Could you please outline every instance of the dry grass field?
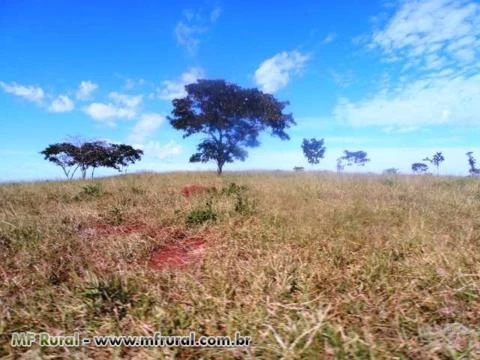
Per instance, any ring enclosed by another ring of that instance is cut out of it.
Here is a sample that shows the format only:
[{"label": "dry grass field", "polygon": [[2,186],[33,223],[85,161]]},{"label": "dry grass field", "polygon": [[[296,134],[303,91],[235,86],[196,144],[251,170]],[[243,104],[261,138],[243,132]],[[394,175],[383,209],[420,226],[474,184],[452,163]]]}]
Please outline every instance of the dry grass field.
[{"label": "dry grass field", "polygon": [[[450,178],[426,176],[372,176],[274,172],[268,173],[227,173],[221,178],[209,173],[140,174],[85,181],[0,185],[0,358],[26,358],[229,359],[474,359],[480,357],[480,182],[473,178]],[[237,331],[253,339],[249,348],[219,349],[187,348],[105,348],[88,346],[72,348],[15,348],[10,345],[11,332],[46,331],[52,334],[112,335],[148,335],[160,330],[165,335],[185,335],[194,330],[200,335],[233,335]],[[187,185],[199,185],[191,191],[181,191]]]}]

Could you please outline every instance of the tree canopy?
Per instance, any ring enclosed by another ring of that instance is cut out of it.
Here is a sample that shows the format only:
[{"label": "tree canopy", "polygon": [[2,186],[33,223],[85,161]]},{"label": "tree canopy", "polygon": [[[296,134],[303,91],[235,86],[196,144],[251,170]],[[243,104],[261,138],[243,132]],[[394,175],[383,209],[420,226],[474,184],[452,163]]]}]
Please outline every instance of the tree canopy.
[{"label": "tree canopy", "polygon": [[343,170],[345,166],[350,166],[354,165],[363,166],[368,162],[370,161],[366,152],[362,151],[352,151],[344,150],[344,155],[338,158],[337,161],[337,171],[341,171]]},{"label": "tree canopy", "polygon": [[302,146],[303,153],[307,160],[311,164],[318,164],[324,156],[326,148],[324,145],[324,138],[318,140],[314,138],[309,139],[303,139]]},{"label": "tree canopy", "polygon": [[469,171],[470,175],[475,176],[480,175],[480,169],[477,168],[476,165],[477,160],[474,158],[473,153],[472,151],[466,153],[466,154],[468,158],[469,167],[470,167]]},{"label": "tree canopy", "polygon": [[437,174],[439,174],[439,169],[440,165],[445,159],[442,153],[443,152],[438,152],[434,154],[432,158],[428,158],[428,157],[422,160],[425,161],[429,162],[432,164],[437,168]]},{"label": "tree canopy", "polygon": [[61,167],[66,177],[71,179],[79,169],[83,178],[86,178],[87,170],[92,168],[92,177],[96,168],[101,167],[113,168],[119,171],[141,159],[143,151],[124,144],[112,144],[101,141],[95,141],[91,142],[83,142],[79,144],[74,144],[67,142],[52,144],[40,152],[45,159]]},{"label": "tree canopy", "polygon": [[295,123],[292,114],[286,114],[282,111],[290,103],[278,101],[273,95],[263,93],[255,88],[242,88],[235,84],[229,83],[223,80],[200,80],[184,87],[188,95],[182,98],[173,100],[172,116],[168,117],[170,123],[175,129],[184,131],[184,138],[200,133],[206,136],[197,147],[197,152],[190,157],[190,162],[207,162],[213,159],[217,164],[217,173],[221,175],[224,164],[237,160],[244,161],[249,154],[244,148],[260,146],[258,136],[262,131],[270,130],[271,135],[278,137],[282,140],[288,140],[289,136],[285,131]]},{"label": "tree canopy", "polygon": [[413,163],[411,167],[413,172],[413,173],[417,174],[426,173],[428,170],[428,165],[424,163]]}]

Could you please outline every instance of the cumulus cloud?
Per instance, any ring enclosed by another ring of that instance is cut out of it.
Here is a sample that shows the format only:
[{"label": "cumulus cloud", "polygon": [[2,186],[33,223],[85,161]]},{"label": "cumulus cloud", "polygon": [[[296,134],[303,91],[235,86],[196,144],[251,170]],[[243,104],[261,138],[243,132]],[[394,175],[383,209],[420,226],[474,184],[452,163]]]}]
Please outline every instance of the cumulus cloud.
[{"label": "cumulus cloud", "polygon": [[98,88],[97,84],[91,81],[87,80],[88,81],[81,81],[81,82],[76,93],[76,98],[79,100],[88,100],[93,92]]},{"label": "cumulus cloud", "polygon": [[145,139],[150,135],[156,130],[157,130],[164,121],[165,117],[160,114],[154,113],[146,113],[141,115],[139,120],[133,128],[131,133],[129,137],[129,141],[135,143],[143,143]]},{"label": "cumulus cloud", "polygon": [[59,95],[53,100],[48,108],[48,111],[52,112],[57,113],[69,112],[73,110],[75,106],[74,103],[68,96],[64,95]]},{"label": "cumulus cloud", "polygon": [[344,121],[354,125],[377,125],[395,131],[402,129],[413,131],[423,125],[460,124],[479,125],[480,95],[480,4],[466,0],[428,0],[422,1],[409,0],[400,2],[383,26],[376,29],[371,36],[370,48],[379,49],[383,60],[390,64],[403,63],[401,75],[396,82],[388,81],[381,84],[378,91],[365,98],[354,101],[347,98],[340,99],[333,112],[337,120]]},{"label": "cumulus cloud", "polygon": [[150,156],[156,157],[162,160],[174,156],[179,155],[182,151],[182,147],[174,141],[170,141],[169,143],[163,145],[157,141],[150,141],[145,144],[136,146],[144,151],[145,155]]},{"label": "cumulus cloud", "polygon": [[309,58],[309,56],[296,51],[286,52],[284,51],[264,61],[255,72],[255,80],[257,85],[261,87],[262,91],[269,93],[273,93],[287,86],[287,85],[291,79],[292,74],[299,73],[304,67]]},{"label": "cumulus cloud", "polygon": [[95,120],[104,122],[109,125],[115,125],[115,119],[119,119],[124,118],[131,119],[135,117],[136,113],[133,109],[125,108],[118,107],[112,104],[99,103],[95,102],[90,104],[84,108],[84,112]]},{"label": "cumulus cloud", "polygon": [[40,104],[44,101],[45,94],[44,90],[40,87],[32,85],[22,85],[15,82],[8,84],[0,80],[0,86],[2,90],[6,92],[23,98],[31,102],[36,102],[34,103]]},{"label": "cumulus cloud", "polygon": [[90,104],[84,108],[84,112],[95,120],[103,122],[111,126],[115,125],[115,119],[132,119],[136,117],[138,113],[138,106],[142,103],[143,97],[142,95],[129,95],[116,92],[110,92],[109,97],[112,101],[108,103],[95,102]]},{"label": "cumulus cloud", "polygon": [[207,14],[206,14],[201,11],[184,10],[182,19],[176,25],[174,29],[174,33],[178,44],[184,47],[190,55],[194,55],[197,51],[199,45],[201,41],[201,36],[210,30],[211,26],[217,21],[221,14],[221,7],[216,7]]},{"label": "cumulus cloud", "polygon": [[191,83],[195,83],[199,79],[205,77],[205,72],[202,68],[194,67],[183,73],[178,79],[174,80],[167,80],[162,82],[162,87],[156,90],[159,98],[165,100],[172,100],[176,98],[180,98],[186,96],[185,86]]}]

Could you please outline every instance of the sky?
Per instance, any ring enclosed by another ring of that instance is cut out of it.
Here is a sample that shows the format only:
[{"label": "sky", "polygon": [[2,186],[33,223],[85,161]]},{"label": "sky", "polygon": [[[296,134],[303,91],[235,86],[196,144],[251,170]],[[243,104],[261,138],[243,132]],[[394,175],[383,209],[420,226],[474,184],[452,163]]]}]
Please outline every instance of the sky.
[{"label": "sky", "polygon": [[[42,158],[39,152],[50,144],[73,138],[97,139],[130,144],[144,150],[144,159],[130,168],[130,172],[140,171],[215,170],[215,163],[200,164],[187,162],[202,136],[183,139],[182,133],[172,128],[167,118],[172,110],[172,99],[185,96],[184,86],[199,79],[223,79],[247,88],[256,87],[282,101],[290,101],[286,111],[292,113],[297,125],[288,130],[291,140],[284,141],[265,134],[260,137],[261,146],[250,150],[246,161],[226,165],[224,170],[291,169],[295,166],[318,170],[336,170],[336,160],[344,150],[367,152],[371,161],[363,168],[351,168],[346,171],[377,172],[393,167],[410,174],[411,164],[442,150],[445,158],[439,173],[451,175],[468,175],[467,150],[480,158],[480,2],[473,0],[373,1],[355,0],[323,1],[174,1],[48,1],[0,0],[0,181],[60,179],[62,170]],[[302,138],[325,138],[326,156],[318,165],[309,165],[301,150]],[[114,174],[106,169],[100,175]]]}]

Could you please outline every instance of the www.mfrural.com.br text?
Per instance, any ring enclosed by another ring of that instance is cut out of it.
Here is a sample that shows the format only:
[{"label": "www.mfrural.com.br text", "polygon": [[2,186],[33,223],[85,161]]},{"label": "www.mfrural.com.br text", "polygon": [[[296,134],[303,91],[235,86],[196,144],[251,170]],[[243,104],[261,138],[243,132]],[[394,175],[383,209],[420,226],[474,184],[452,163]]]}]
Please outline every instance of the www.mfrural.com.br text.
[{"label": "www.mfrural.com.br text", "polygon": [[103,336],[82,337],[80,333],[75,333],[72,335],[52,335],[46,332],[18,332],[12,333],[11,340],[12,347],[30,347],[36,344],[41,347],[75,347],[84,346],[107,347],[206,347],[210,348],[239,347],[247,347],[251,345],[251,336],[243,336],[237,331],[233,337],[227,336],[199,336],[194,332],[190,332],[189,335],[181,336],[162,335],[161,332],[156,332],[150,336],[115,336],[111,335]]}]

